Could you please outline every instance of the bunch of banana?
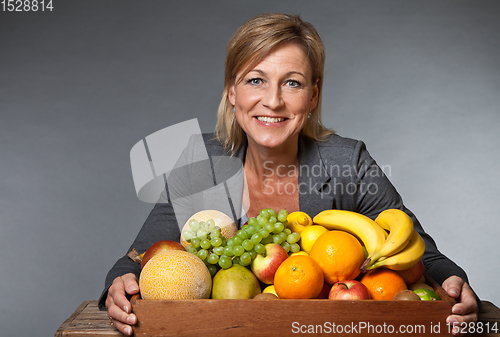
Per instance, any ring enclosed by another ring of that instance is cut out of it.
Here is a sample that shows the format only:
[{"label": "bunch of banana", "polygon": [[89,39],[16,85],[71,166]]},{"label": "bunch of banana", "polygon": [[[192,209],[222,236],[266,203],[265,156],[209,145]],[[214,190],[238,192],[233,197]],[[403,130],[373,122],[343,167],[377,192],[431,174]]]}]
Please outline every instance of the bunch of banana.
[{"label": "bunch of banana", "polygon": [[400,252],[388,257],[381,257],[373,264],[366,270],[374,269],[380,267],[385,267],[394,270],[402,270],[407,269],[411,267],[417,263],[422,257],[425,250],[425,244],[418,232],[414,230],[406,247]]},{"label": "bunch of banana", "polygon": [[[368,257],[360,268],[363,272],[383,266],[390,269],[398,270],[407,269],[420,260],[425,250],[425,244],[419,234],[414,230],[411,218],[403,211],[396,209],[389,209],[380,213],[378,217],[374,221],[367,217],[355,212],[340,210],[328,210],[321,212],[313,218],[313,222],[329,229],[343,230],[356,236],[363,242],[368,253]],[[385,230],[389,232],[388,236]]]},{"label": "bunch of banana", "polygon": [[372,266],[380,259],[392,256],[400,252],[407,246],[414,231],[412,219],[404,212],[397,209],[387,209],[379,214],[375,220],[378,225],[390,233],[382,245],[381,249],[373,255],[368,257],[362,266],[362,270],[368,270],[373,269]]}]

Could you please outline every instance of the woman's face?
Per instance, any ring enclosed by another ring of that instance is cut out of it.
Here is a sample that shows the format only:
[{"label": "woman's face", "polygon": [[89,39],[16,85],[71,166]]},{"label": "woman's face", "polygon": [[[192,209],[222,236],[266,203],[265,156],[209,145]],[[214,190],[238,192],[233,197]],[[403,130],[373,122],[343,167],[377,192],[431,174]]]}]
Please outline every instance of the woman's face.
[{"label": "woman's face", "polygon": [[316,83],[311,83],[312,72],[310,68],[309,61],[302,49],[294,44],[289,43],[279,45],[272,49],[270,53],[247,74],[242,78],[240,73],[236,77],[236,83],[230,87],[228,95],[230,103],[235,107],[235,112],[238,123],[246,133],[249,141],[268,148],[277,148],[297,141],[299,133],[307,121],[309,112],[316,106],[318,98],[318,88]]}]

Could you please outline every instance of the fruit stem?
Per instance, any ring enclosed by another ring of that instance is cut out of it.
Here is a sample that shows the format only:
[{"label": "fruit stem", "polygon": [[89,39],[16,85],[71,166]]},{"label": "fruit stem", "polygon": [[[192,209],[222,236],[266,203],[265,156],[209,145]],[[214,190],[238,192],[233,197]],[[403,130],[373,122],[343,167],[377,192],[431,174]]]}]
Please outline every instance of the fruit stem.
[{"label": "fruit stem", "polygon": [[142,261],[142,257],[138,253],[135,248],[132,248],[127,254],[128,258],[134,262],[140,264]]},{"label": "fruit stem", "polygon": [[365,273],[367,270],[367,268],[371,261],[371,258],[367,258],[363,263],[360,268],[361,272]]}]

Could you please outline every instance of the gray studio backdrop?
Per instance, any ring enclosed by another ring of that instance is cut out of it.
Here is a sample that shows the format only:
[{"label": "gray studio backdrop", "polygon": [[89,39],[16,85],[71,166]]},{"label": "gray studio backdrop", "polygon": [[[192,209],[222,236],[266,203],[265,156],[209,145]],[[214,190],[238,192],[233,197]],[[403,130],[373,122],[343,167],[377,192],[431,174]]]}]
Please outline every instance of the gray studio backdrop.
[{"label": "gray studio backdrop", "polygon": [[215,113],[222,93],[225,46],[234,30],[247,19],[260,13],[275,11],[300,14],[315,25],[325,42],[327,59],[323,106],[325,123],[342,135],[363,140],[378,163],[390,167],[390,178],[410,208],[437,242],[439,248],[467,271],[472,285],[480,297],[500,305],[497,251],[500,234],[498,200],[500,155],[498,149],[500,122],[500,43],[500,2],[476,0],[464,1],[247,1],[53,1],[53,12],[0,12],[0,285],[2,292],[0,304],[1,336],[50,336],[84,300],[98,299],[108,269],[125,253],[152,207],[136,198],[128,155],[133,145],[153,132],[196,117],[204,133],[215,129]]}]

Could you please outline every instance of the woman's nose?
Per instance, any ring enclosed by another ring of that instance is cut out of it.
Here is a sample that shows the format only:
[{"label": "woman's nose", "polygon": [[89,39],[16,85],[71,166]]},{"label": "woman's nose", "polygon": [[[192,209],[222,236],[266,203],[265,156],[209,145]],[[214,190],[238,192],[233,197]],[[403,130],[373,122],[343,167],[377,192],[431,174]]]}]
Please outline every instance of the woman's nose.
[{"label": "woman's nose", "polygon": [[266,90],[262,99],[262,104],[267,107],[271,109],[276,109],[282,106],[283,102],[281,90],[280,86],[269,86]]}]

